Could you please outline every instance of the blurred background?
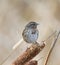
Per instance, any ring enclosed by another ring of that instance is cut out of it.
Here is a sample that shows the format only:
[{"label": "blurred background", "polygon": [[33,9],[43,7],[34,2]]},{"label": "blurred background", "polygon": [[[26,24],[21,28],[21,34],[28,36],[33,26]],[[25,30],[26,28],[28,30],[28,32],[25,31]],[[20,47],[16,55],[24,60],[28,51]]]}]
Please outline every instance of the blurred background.
[{"label": "blurred background", "polygon": [[[28,43],[27,45],[27,43],[23,41],[18,48],[14,50],[14,51],[8,59],[4,62],[2,63],[4,64],[1,64],[11,52],[14,49],[12,49],[15,44],[20,40],[21,40],[22,36],[22,32],[25,26],[28,22],[33,21],[37,22],[41,25],[38,26],[39,33],[39,37],[37,41],[40,43],[40,42],[44,40],[52,33],[56,30],[59,31],[60,29],[60,0],[0,0],[0,64],[3,65],[9,65],[21,54],[26,50],[29,45]],[[59,37],[57,42],[54,48],[53,52],[52,52],[48,62],[48,65],[60,65],[60,49],[59,51],[60,47],[60,37]],[[46,46],[41,53],[40,53],[33,59],[40,59],[38,58],[45,57],[37,62],[39,63],[37,64],[41,65],[45,65],[44,64],[46,60],[46,58],[50,49],[54,36],[53,36],[48,40],[46,42]]]}]

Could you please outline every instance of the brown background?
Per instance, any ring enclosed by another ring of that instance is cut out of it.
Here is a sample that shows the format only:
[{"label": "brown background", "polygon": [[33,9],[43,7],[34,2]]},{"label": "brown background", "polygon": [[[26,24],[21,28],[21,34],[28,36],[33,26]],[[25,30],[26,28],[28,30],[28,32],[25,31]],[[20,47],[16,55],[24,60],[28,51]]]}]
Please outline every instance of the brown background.
[{"label": "brown background", "polygon": [[[35,21],[39,23],[40,25],[38,26],[39,32],[39,37],[38,42],[42,42],[41,41],[46,39],[50,34],[56,30],[58,31],[60,27],[60,0],[0,0],[0,63],[7,57],[12,50],[12,48],[22,37],[22,35],[21,35],[25,25],[30,21]],[[53,51],[49,59],[48,64],[49,65],[60,65],[60,40],[57,41],[59,42],[57,42]],[[16,59],[18,55],[19,56],[24,50],[25,52],[25,49],[30,45],[28,44],[23,41],[21,44],[10,57],[6,61],[3,65],[9,65],[13,62],[12,61]],[[39,61],[39,65],[44,65],[49,49],[50,49],[53,38],[53,37],[46,42],[47,44],[43,51],[36,57],[33,59],[39,59],[41,57],[45,57]]]}]

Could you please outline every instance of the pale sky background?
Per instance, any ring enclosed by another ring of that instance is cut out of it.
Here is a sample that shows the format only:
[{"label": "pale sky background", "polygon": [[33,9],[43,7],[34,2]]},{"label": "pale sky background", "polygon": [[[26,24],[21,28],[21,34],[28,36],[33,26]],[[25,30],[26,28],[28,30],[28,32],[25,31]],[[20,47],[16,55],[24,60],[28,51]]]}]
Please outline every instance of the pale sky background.
[{"label": "pale sky background", "polygon": [[[60,0],[0,0],[0,63],[11,53],[13,45],[14,46],[20,39],[21,41],[22,36],[22,32],[25,26],[28,22],[33,21],[37,22],[41,25],[38,26],[39,33],[39,37],[37,41],[40,43],[40,42],[44,40],[52,33],[56,30],[59,31],[60,29]],[[54,48],[53,52],[52,52],[48,62],[48,65],[60,65],[60,36]],[[25,51],[25,49],[30,45],[28,44],[27,43],[23,41],[19,47],[18,45],[18,47],[14,52],[3,64],[4,65],[9,65],[21,54],[22,54],[23,51]],[[47,55],[51,47],[52,41],[53,43],[54,35],[53,37],[46,41],[46,46],[41,53],[38,54],[37,57],[33,58],[36,59],[38,59],[42,57],[44,57],[44,58],[37,62],[39,62],[39,65],[44,65]]]}]

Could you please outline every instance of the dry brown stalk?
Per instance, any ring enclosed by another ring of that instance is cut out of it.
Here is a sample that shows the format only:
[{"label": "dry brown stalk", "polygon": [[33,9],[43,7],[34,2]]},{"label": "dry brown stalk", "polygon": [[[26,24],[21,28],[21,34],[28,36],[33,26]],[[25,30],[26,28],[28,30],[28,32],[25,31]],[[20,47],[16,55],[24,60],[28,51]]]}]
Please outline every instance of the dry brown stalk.
[{"label": "dry brown stalk", "polygon": [[36,44],[32,44],[29,48],[28,47],[26,51],[22,53],[23,54],[19,56],[12,64],[13,65],[23,65],[27,62],[29,61],[37,55],[45,46],[44,42],[41,46],[37,43]]},{"label": "dry brown stalk", "polygon": [[53,45],[50,50],[49,52],[46,60],[45,65],[47,65],[49,59],[52,52],[57,41],[60,34],[60,31],[59,31],[54,41],[53,40]]},{"label": "dry brown stalk", "polygon": [[33,61],[30,61],[23,65],[38,65],[38,61],[34,60],[31,60]]}]

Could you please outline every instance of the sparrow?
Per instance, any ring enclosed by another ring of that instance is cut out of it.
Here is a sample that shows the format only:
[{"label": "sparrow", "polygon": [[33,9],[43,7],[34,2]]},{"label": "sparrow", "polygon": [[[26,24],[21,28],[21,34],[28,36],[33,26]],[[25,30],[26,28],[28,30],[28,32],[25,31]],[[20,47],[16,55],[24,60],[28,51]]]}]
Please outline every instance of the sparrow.
[{"label": "sparrow", "polygon": [[29,22],[25,27],[25,28],[22,33],[23,40],[28,43],[36,43],[36,42],[38,38],[39,32],[37,28],[38,23],[31,21],[33,22]]}]

